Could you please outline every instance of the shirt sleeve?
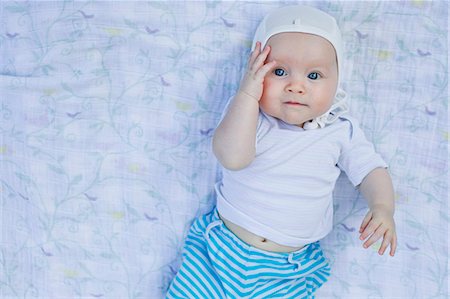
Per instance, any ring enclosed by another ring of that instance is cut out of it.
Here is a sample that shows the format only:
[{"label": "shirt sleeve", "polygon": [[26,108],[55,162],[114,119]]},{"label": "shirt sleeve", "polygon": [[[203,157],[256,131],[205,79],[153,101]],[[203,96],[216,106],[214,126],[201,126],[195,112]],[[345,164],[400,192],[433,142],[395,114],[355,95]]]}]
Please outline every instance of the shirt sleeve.
[{"label": "shirt sleeve", "polygon": [[344,117],[350,123],[349,134],[349,139],[344,143],[338,163],[338,167],[345,172],[351,182],[354,186],[358,186],[366,176],[373,170],[378,167],[387,168],[387,164],[377,152],[376,154],[373,144],[367,140],[357,121],[354,118]]}]

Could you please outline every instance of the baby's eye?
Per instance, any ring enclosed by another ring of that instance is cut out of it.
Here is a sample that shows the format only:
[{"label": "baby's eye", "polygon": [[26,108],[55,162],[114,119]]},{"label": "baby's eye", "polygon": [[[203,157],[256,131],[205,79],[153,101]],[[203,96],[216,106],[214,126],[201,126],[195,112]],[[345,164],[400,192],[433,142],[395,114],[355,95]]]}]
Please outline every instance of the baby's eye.
[{"label": "baby's eye", "polygon": [[281,76],[279,77],[287,75],[286,71],[280,68],[276,68],[278,69],[275,69],[273,73],[277,76]]},{"label": "baby's eye", "polygon": [[316,80],[320,78],[321,77],[319,73],[315,72],[313,72],[309,74],[308,77],[308,78],[312,80]]}]

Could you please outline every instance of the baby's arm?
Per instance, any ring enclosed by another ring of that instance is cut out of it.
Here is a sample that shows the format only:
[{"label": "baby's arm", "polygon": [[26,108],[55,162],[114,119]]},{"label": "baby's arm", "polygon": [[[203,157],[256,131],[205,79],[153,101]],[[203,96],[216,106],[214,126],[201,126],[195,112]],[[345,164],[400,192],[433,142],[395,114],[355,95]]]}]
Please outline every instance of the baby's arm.
[{"label": "baby's arm", "polygon": [[213,151],[220,163],[227,169],[238,170],[246,167],[253,161],[255,154],[255,145],[256,133],[259,111],[259,104],[263,91],[263,83],[265,75],[271,70],[275,63],[274,61],[264,64],[270,51],[269,45],[261,53],[261,44],[258,42],[249,59],[247,71],[241,83],[239,90],[233,99],[227,112],[219,125],[215,131],[213,138]]},{"label": "baby's arm", "polygon": [[360,185],[360,191],[367,200],[370,209],[363,221],[359,231],[361,234],[359,239],[364,240],[370,236],[370,238],[363,245],[366,249],[383,236],[382,244],[378,252],[382,256],[390,243],[390,255],[394,256],[397,245],[397,238],[394,219],[394,193],[391,179],[387,170],[383,168],[376,168],[366,176]]}]

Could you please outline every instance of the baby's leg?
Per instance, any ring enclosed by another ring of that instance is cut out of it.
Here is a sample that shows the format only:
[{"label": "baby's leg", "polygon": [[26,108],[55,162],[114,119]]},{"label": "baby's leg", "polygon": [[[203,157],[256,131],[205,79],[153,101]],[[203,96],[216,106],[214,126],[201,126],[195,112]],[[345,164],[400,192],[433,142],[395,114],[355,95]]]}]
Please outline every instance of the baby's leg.
[{"label": "baby's leg", "polygon": [[309,244],[297,251],[289,253],[270,252],[256,248],[243,242],[229,230],[220,219],[216,210],[196,220],[190,230],[183,253],[183,262],[181,267],[170,287],[166,298],[202,299],[243,298],[308,298],[313,298],[316,291],[328,278],[330,271],[328,262],[325,258],[318,242]]},{"label": "baby's leg", "polygon": [[175,298],[179,299],[183,298],[187,299],[198,298],[209,298],[213,299],[226,298],[221,281],[211,263],[207,250],[207,246],[204,234],[209,221],[210,215],[205,215],[196,220],[193,224],[186,240],[183,255],[183,262],[180,269],[172,282],[170,287],[165,297],[169,299]]},{"label": "baby's leg", "polygon": [[330,274],[329,264],[322,251],[318,242],[309,244],[297,251],[288,253],[280,252],[271,252],[254,247],[243,242],[223,225],[218,225],[208,233],[208,251],[212,265],[216,269],[228,298],[252,299],[275,298],[298,299],[312,299],[318,289],[327,281]]}]

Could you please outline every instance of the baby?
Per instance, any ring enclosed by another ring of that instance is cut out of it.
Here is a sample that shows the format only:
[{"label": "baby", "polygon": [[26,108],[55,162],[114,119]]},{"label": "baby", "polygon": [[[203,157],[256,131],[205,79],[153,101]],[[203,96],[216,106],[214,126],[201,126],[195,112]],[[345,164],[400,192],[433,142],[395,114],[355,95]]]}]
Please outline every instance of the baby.
[{"label": "baby", "polygon": [[330,274],[329,263],[323,255],[319,241],[331,231],[333,216],[332,190],[342,169],[354,185],[359,187],[370,208],[361,225],[359,232],[365,249],[381,238],[380,256],[390,245],[390,256],[394,255],[397,244],[394,219],[394,199],[392,183],[384,162],[364,136],[356,120],[346,114],[346,93],[338,87],[342,66],[341,34],[334,18],[317,9],[303,6],[278,8],[263,19],[256,32],[246,74],[243,78],[239,89],[228,105],[213,137],[213,151],[224,168],[222,180],[216,185],[217,205],[212,212],[199,218],[194,222],[186,239],[182,265],[167,294],[167,298],[313,298],[316,291],[327,279]]}]

